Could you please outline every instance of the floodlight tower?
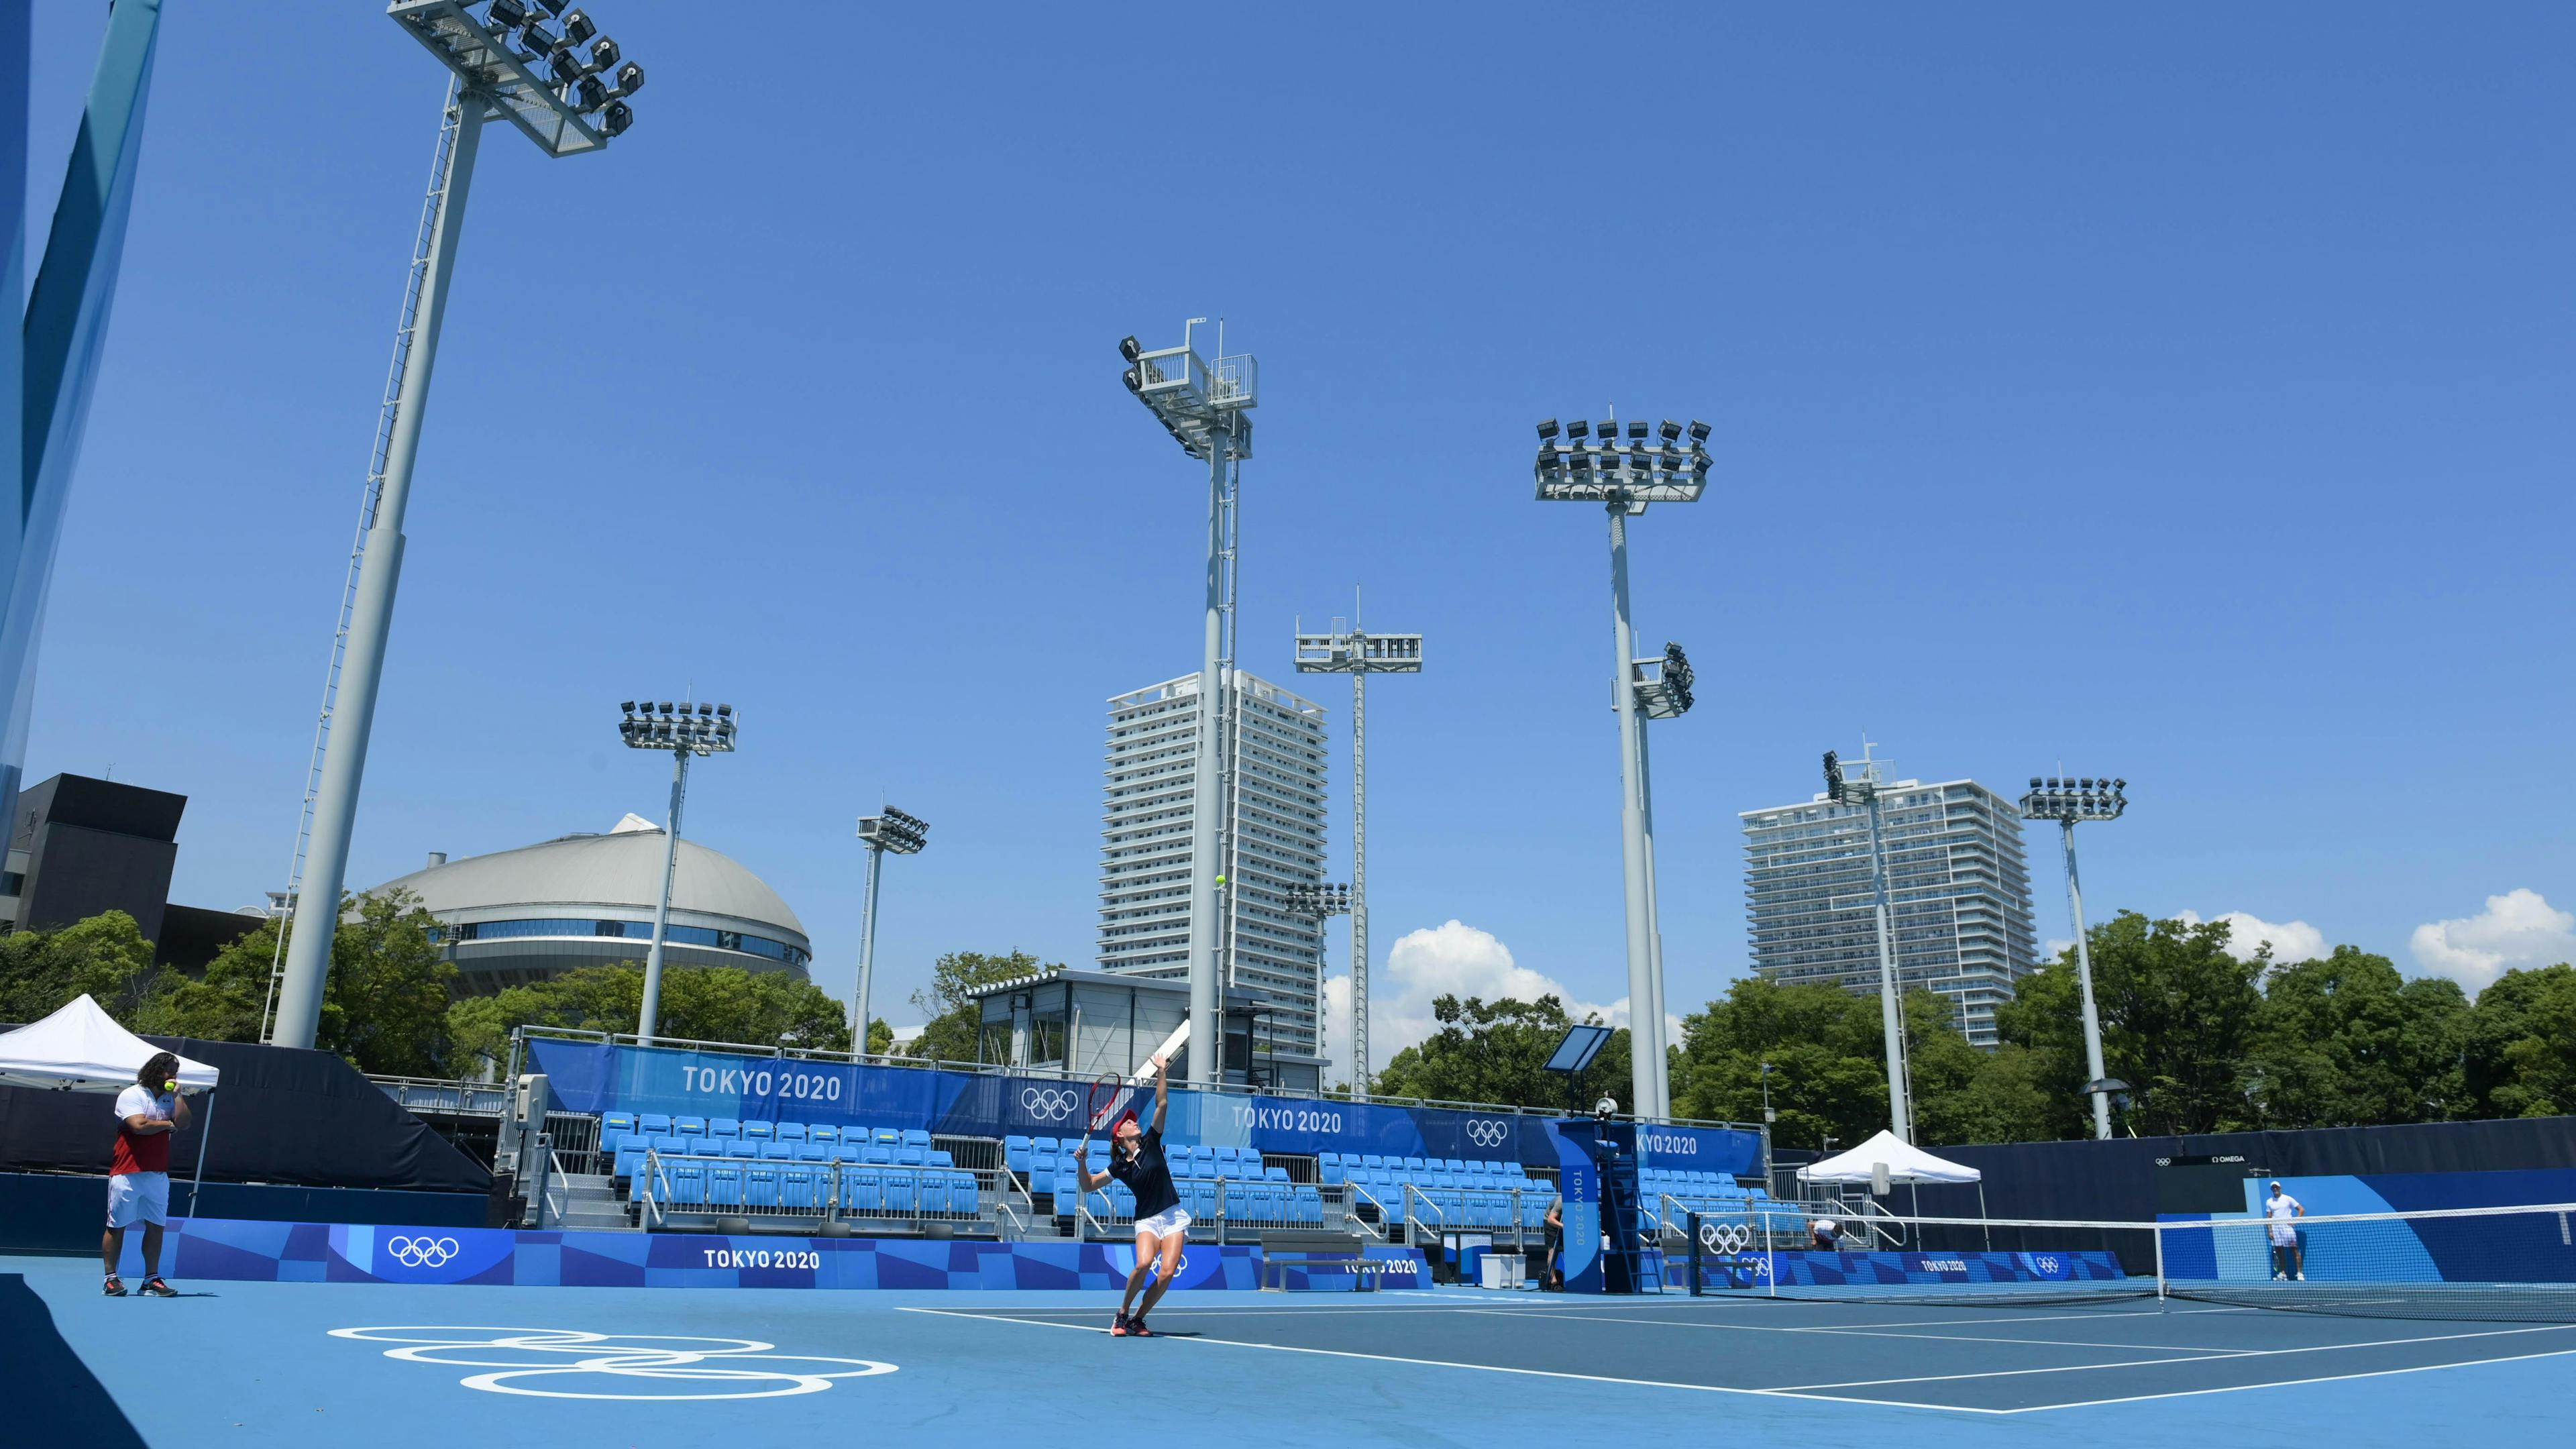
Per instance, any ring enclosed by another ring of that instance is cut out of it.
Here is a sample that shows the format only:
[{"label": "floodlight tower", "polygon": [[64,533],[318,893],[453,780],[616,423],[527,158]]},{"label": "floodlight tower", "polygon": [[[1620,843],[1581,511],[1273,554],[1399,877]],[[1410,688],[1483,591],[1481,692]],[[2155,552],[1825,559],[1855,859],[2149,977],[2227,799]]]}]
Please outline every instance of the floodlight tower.
[{"label": "floodlight tower", "polygon": [[659,703],[629,701],[621,705],[620,738],[631,748],[672,752],[675,763],[666,834],[666,856],[646,966],[638,1028],[639,1044],[650,1046],[656,1030],[669,909],[681,828],[688,763],[692,757],[735,751],[736,718],[729,704]]},{"label": "floodlight tower", "polygon": [[2020,805],[2024,819],[2050,819],[2060,823],[2069,898],[2078,962],[2083,1026],[2090,1077],[2086,1088],[2091,1097],[2097,1140],[2111,1137],[2111,1098],[2127,1086],[2106,1076],[2076,859],[2075,826],[2081,821],[2105,821],[2119,818],[2125,811],[2125,779],[2033,777]]},{"label": "floodlight tower", "polygon": [[1222,762],[1232,710],[1232,629],[1236,514],[1241,463],[1251,455],[1251,410],[1257,402],[1257,366],[1251,354],[1225,356],[1220,326],[1218,360],[1211,368],[1191,346],[1191,329],[1207,319],[1186,321],[1182,345],[1146,352],[1133,335],[1121,340],[1119,350],[1128,365],[1121,379],[1188,455],[1208,464],[1209,488],[1203,657],[1194,770],[1188,968],[1192,1040],[1200,1049],[1188,1051],[1192,1085],[1217,1086],[1223,1075],[1223,1024],[1219,1015],[1218,948],[1228,884],[1220,852]]},{"label": "floodlight tower", "polygon": [[1422,666],[1420,634],[1370,634],[1337,618],[1328,634],[1296,634],[1295,665],[1298,672],[1346,672],[1353,678],[1352,739],[1353,856],[1349,908],[1352,925],[1352,972],[1351,1031],[1354,1055],[1352,1090],[1357,1101],[1369,1098],[1369,1024],[1368,975],[1371,964],[1365,886],[1365,681],[1371,673],[1420,673]]},{"label": "floodlight tower", "polygon": [[1890,1095],[1891,1129],[1901,1141],[1911,1142],[1913,1127],[1909,1088],[1909,1071],[1901,1007],[1901,995],[1893,935],[1892,909],[1883,846],[1880,793],[1880,762],[1865,759],[1861,778],[1847,781],[1837,752],[1829,750],[1822,756],[1827,798],[1836,803],[1863,805],[1867,813],[1875,927],[1880,964],[1882,1016]]},{"label": "floodlight tower", "polygon": [[1535,475],[1538,500],[1601,503],[1609,519],[1614,625],[1613,701],[1620,737],[1626,930],[1632,1025],[1632,1089],[1637,1117],[1669,1117],[1669,1103],[1663,1098],[1665,1045],[1657,972],[1648,793],[1643,767],[1642,730],[1628,579],[1626,521],[1654,502],[1696,502],[1704,491],[1711,462],[1706,446],[1710,426],[1694,419],[1685,445],[1682,425],[1667,419],[1652,434],[1644,421],[1630,421],[1624,441],[1614,420],[1594,427],[1582,419],[1563,426],[1551,418],[1539,424]]},{"label": "floodlight tower", "polygon": [[[601,151],[634,121],[626,98],[642,88],[645,74],[586,13],[562,0],[397,0],[386,13],[451,71],[451,83],[406,288],[323,697],[288,887],[295,911],[272,972],[273,1043],[298,1047],[313,1045],[345,884],[348,853],[405,544],[402,529],[446,301],[483,124],[491,114],[506,119],[550,158]],[[613,71],[613,88],[598,78]]]},{"label": "floodlight tower", "polygon": [[859,818],[856,831],[868,850],[863,911],[862,946],[854,992],[853,1015],[853,1052],[855,1060],[866,1056],[874,938],[881,866],[885,853],[917,854],[926,846],[927,823],[914,816],[889,806],[878,816]]},{"label": "floodlight tower", "polygon": [[[1289,882],[1285,888],[1284,910],[1287,914],[1313,921],[1318,931],[1319,945],[1314,989],[1317,1006],[1317,1055],[1323,1054],[1323,975],[1320,939],[1323,921],[1335,915],[1351,914],[1355,911],[1353,885],[1340,883]],[[1365,1058],[1355,1058],[1352,1087],[1355,1100],[1365,1100]],[[1354,1035],[1356,1042],[1365,1045],[1364,1029]],[[1355,991],[1355,1018],[1358,1013],[1358,997]]]}]

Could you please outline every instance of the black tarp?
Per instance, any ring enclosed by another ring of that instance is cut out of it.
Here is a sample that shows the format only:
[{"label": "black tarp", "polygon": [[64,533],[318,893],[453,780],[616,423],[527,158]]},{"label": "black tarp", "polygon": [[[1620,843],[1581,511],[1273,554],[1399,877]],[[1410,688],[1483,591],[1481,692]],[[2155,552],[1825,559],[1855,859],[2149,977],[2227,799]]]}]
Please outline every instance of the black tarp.
[{"label": "black tarp", "polygon": [[[2287,1177],[2576,1168],[2576,1116],[2223,1134],[1938,1147],[1937,1154],[1983,1172],[1984,1214],[1996,1218],[2151,1222],[2157,1218],[2159,1161],[2216,1156],[2242,1157],[2245,1171]],[[2104,1233],[2100,1241],[2025,1243],[2015,1233],[1995,1232],[1991,1243],[1996,1249],[2106,1247],[2118,1252],[2132,1271],[2147,1271],[2153,1244],[2147,1233]],[[1976,1186],[1926,1186],[1920,1190],[1921,1216],[1981,1217]],[[1947,1249],[1980,1246],[1985,1236],[1978,1228],[1926,1232],[1925,1245]],[[1902,1193],[1889,1200],[1891,1210],[1910,1215],[1917,1211]]]},{"label": "black tarp", "polygon": [[[336,1055],[318,1051],[179,1038],[147,1037],[150,1042],[219,1069],[205,1163],[206,1180],[488,1193],[492,1176]],[[113,1143],[112,1099],[100,1094],[0,1087],[0,1168],[105,1172]],[[207,1099],[199,1097],[194,1126],[175,1134],[170,1167],[174,1178],[193,1176],[208,1115]]]}]

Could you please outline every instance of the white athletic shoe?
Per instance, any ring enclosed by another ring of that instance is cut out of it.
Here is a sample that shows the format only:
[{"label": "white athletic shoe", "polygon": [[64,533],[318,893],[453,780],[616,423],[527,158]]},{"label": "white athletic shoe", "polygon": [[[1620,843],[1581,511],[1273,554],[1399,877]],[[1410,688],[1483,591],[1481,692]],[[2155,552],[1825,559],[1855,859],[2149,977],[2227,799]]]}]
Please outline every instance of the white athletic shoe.
[{"label": "white athletic shoe", "polygon": [[2295,1276],[2295,1281],[2303,1282],[2305,1281],[2303,1271]]},{"label": "white athletic shoe", "polygon": [[2271,1281],[2287,1281],[2287,1275],[2277,1270],[2271,1277]]}]

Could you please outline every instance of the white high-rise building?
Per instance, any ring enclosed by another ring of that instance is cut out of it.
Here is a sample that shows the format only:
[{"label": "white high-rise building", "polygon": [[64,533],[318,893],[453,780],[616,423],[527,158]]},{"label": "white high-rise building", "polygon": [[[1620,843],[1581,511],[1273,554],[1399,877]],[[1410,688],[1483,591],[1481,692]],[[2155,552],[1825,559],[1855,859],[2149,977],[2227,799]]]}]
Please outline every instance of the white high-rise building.
[{"label": "white high-rise building", "polygon": [[[1880,785],[1898,974],[1902,989],[1928,988],[1948,999],[1961,1030],[1977,1045],[1995,1044],[1994,1007],[2012,996],[2016,982],[2037,968],[2031,895],[2016,804],[1970,779],[1927,783],[1907,778]],[[1803,803],[1743,812],[1748,916],[1754,968],[1763,976],[1785,984],[1824,983],[1874,997],[1881,989],[1866,808],[1817,795]]]},{"label": "white high-rise building", "polygon": [[[1317,1087],[1323,1046],[1320,1000],[1323,937],[1318,921],[1286,914],[1287,886],[1324,880],[1326,736],[1323,707],[1237,669],[1232,675],[1238,727],[1224,744],[1220,849],[1225,858],[1217,963],[1232,1034],[1243,1031],[1238,1014],[1250,1007],[1254,1078],[1275,1086]],[[1195,744],[1200,676],[1193,674],[1114,697],[1109,703],[1098,964],[1104,971],[1168,979],[1187,979]]]}]

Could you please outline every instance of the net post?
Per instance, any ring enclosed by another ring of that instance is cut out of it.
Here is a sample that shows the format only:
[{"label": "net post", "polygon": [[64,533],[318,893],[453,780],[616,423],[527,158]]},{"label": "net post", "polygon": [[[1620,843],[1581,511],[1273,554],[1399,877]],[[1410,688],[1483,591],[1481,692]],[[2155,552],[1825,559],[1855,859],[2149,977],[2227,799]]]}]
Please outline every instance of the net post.
[{"label": "net post", "polygon": [[1685,1223],[1688,1236],[1687,1258],[1690,1296],[1702,1296],[1702,1257],[1699,1233],[1700,1221],[1698,1213],[1694,1210],[1685,1212]]},{"label": "net post", "polygon": [[2168,1308],[2164,1244],[2165,1223],[2159,1222],[2152,1227],[2156,1280],[2156,1290],[2160,1311]]}]

